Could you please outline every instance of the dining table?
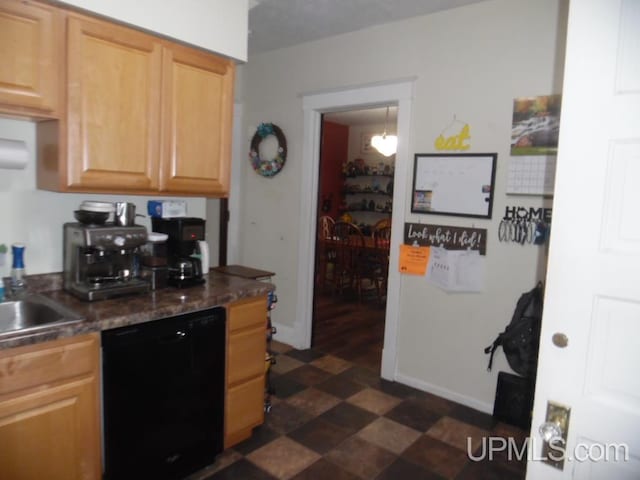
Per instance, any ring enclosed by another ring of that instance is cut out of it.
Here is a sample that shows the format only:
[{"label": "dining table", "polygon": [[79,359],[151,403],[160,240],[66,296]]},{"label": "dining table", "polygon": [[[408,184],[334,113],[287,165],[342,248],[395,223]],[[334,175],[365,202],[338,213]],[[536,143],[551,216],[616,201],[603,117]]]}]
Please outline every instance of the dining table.
[{"label": "dining table", "polygon": [[378,239],[378,241],[371,236],[357,235],[350,235],[346,237],[333,237],[319,238],[318,251],[322,254],[321,262],[327,262],[320,267],[326,272],[326,264],[332,264],[334,276],[333,280],[337,290],[341,292],[346,284],[355,285],[360,293],[362,280],[366,278],[377,284],[382,283],[386,285],[386,277],[388,270],[388,263],[390,246],[388,240]]},{"label": "dining table", "polygon": [[390,243],[388,240],[383,240],[376,242],[373,237],[369,236],[350,235],[348,242],[337,237],[325,237],[319,239],[321,246],[327,249],[334,248],[340,245],[346,245],[354,249],[362,249],[366,251],[380,253],[389,253]]}]

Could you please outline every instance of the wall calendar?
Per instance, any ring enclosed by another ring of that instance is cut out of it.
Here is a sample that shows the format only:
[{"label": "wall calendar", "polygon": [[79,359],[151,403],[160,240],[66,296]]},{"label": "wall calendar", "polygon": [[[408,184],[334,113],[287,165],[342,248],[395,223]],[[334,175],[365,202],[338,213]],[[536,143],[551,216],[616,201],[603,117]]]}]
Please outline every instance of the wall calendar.
[{"label": "wall calendar", "polygon": [[549,156],[510,156],[508,174],[506,193],[511,194],[534,195],[553,195],[555,181],[556,159],[555,155]]}]

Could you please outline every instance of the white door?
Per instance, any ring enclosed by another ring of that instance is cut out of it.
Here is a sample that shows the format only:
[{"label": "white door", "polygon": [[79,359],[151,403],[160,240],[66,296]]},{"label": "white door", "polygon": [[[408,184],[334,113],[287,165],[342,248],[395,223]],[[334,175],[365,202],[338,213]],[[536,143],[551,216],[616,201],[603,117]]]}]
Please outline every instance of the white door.
[{"label": "white door", "polygon": [[[572,0],[570,4],[557,175],[539,363],[531,438],[533,447],[528,464],[527,479],[639,479],[640,473],[640,0]],[[539,460],[541,439],[538,428],[544,422],[548,400],[571,407],[564,471],[557,470]],[[569,340],[565,349],[554,345],[552,335],[563,332]]]}]

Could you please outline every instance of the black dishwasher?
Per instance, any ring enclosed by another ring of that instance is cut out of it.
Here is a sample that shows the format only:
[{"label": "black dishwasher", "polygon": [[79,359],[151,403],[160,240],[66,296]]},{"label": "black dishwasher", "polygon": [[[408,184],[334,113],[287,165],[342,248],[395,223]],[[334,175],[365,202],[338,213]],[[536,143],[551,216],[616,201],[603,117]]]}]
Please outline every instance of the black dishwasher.
[{"label": "black dishwasher", "polygon": [[223,450],[225,351],[225,309],[220,307],[102,332],[104,451],[105,461],[105,479],[116,480],[148,478],[161,479],[179,479],[213,462],[216,455]]}]

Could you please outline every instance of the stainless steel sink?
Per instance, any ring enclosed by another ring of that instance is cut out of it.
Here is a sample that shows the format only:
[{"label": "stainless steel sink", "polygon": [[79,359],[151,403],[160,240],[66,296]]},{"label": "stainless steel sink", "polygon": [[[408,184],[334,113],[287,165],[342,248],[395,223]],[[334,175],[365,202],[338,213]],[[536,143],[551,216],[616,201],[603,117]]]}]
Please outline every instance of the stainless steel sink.
[{"label": "stainless steel sink", "polygon": [[0,336],[18,333],[32,333],[36,331],[54,326],[82,321],[82,317],[65,307],[43,295],[37,294],[29,294],[18,300],[0,303]]}]

